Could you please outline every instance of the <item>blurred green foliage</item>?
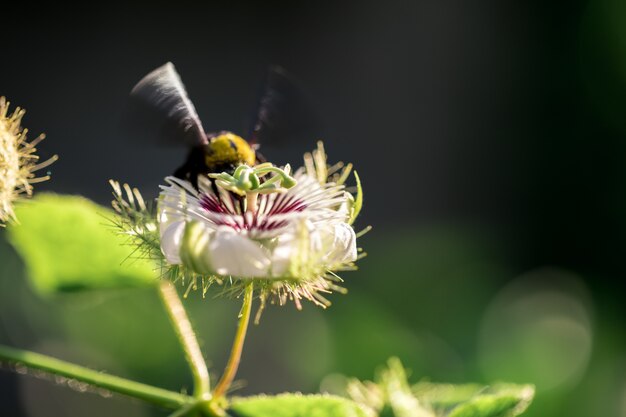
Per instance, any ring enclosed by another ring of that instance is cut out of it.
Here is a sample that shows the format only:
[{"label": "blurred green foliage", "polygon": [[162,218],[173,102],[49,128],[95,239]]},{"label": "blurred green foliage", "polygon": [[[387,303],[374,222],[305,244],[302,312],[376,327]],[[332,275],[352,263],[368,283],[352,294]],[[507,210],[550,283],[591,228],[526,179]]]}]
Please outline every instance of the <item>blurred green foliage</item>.
[{"label": "blurred green foliage", "polygon": [[[239,376],[247,385],[240,384],[237,395],[291,391],[316,392],[325,375],[338,373],[367,380],[390,356],[398,356],[411,371],[412,381],[492,383],[496,380],[539,384],[535,400],[524,416],[566,415],[576,417],[591,415],[619,415],[626,380],[623,361],[626,345],[621,332],[598,314],[581,278],[560,269],[543,269],[522,275],[507,264],[496,235],[481,234],[481,240],[470,230],[431,227],[398,231],[373,231],[361,243],[371,255],[360,263],[360,271],[343,274],[350,294],[332,296],[333,306],[325,311],[308,304],[299,312],[291,305],[280,308],[269,305],[258,326],[251,326]],[[174,336],[153,288],[143,287],[52,294],[41,299],[26,279],[25,268],[14,250],[0,239],[0,343],[25,348],[169,389],[191,388],[191,379]],[[91,417],[116,413],[130,416],[165,415],[161,411],[116,397],[114,402],[53,387],[20,376],[22,406],[28,416],[43,417],[94,402],[98,405]],[[193,290],[185,301],[214,374],[222,369],[234,331],[240,301],[212,298],[212,290],[204,298]],[[560,355],[564,344],[569,345],[571,355]],[[575,372],[561,372],[570,366]]]},{"label": "blurred green foliage", "polygon": [[154,285],[156,281],[155,266],[147,260],[133,258],[128,242],[128,236],[121,235],[113,226],[113,211],[104,208],[82,197],[42,193],[27,202],[19,205],[16,212],[21,224],[9,226],[9,238],[26,263],[28,275],[36,289],[43,294],[50,294],[61,291]]},{"label": "blurred green foliage", "polygon": [[424,382],[411,386],[405,369],[397,358],[390,358],[386,367],[379,371],[374,381],[349,380],[345,388],[345,395],[362,405],[370,416],[393,417],[514,417],[524,412],[532,400],[535,388],[531,385],[498,384],[490,386],[475,384],[458,385]]}]

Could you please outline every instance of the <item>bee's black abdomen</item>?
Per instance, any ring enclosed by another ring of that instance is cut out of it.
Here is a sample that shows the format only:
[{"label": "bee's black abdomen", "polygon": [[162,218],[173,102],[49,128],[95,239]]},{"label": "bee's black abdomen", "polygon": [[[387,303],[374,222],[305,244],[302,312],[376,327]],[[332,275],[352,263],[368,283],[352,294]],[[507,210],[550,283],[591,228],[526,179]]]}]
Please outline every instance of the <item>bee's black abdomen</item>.
[{"label": "bee's black abdomen", "polygon": [[196,146],[191,149],[184,164],[175,171],[173,175],[178,178],[188,181],[197,189],[198,187],[198,175],[203,174],[208,174],[208,169],[207,169],[204,156],[206,152],[203,145],[200,146]]}]

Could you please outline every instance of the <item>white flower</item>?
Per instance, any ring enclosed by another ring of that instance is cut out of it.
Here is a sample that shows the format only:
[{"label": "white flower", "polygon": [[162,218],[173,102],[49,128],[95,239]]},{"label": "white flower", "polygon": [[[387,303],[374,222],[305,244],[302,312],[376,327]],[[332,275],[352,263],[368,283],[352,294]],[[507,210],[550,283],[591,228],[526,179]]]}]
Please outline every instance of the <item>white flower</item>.
[{"label": "white flower", "polygon": [[30,197],[33,189],[32,184],[48,180],[48,176],[36,178],[34,172],[48,166],[58,158],[55,156],[44,162],[38,163],[39,158],[35,153],[37,144],[45,138],[43,134],[28,143],[26,135],[28,130],[21,127],[21,121],[26,111],[18,107],[9,115],[9,104],[4,97],[0,97],[0,227],[7,221],[16,220],[13,208],[13,204],[17,198],[24,194]]},{"label": "white flower", "polygon": [[188,182],[172,177],[165,178],[168,185],[162,186],[158,214],[162,251],[169,264],[181,264],[198,274],[243,279],[278,279],[307,280],[316,279],[327,272],[352,263],[357,259],[356,234],[348,222],[348,211],[340,208],[349,204],[349,196],[342,185],[331,183],[323,184],[300,169],[294,176],[296,185],[280,193],[258,194],[255,210],[246,210],[246,198],[216,186],[207,178],[200,178],[197,190]]},{"label": "white flower", "polygon": [[[279,168],[267,162],[251,166],[242,164],[231,173],[224,172],[198,176],[197,186],[176,177],[167,177],[159,197],[156,217],[145,205],[138,189],[111,181],[114,196],[113,207],[119,215],[114,223],[136,246],[134,253],[156,261],[162,266],[163,276],[187,286],[187,292],[201,287],[203,296],[213,284],[222,286],[220,295],[240,296],[250,284],[261,301],[257,320],[267,300],[283,305],[289,300],[299,309],[304,298],[323,308],[331,304],[324,295],[333,292],[346,293],[336,272],[356,269],[355,261],[366,255],[357,248],[356,238],[370,230],[369,226],[355,235],[352,225],[363,205],[363,194],[359,177],[350,164],[339,163],[328,165],[322,142],[318,142],[318,149],[304,155],[304,166],[292,176],[290,166]],[[352,172],[356,183],[355,190],[344,186]]]}]

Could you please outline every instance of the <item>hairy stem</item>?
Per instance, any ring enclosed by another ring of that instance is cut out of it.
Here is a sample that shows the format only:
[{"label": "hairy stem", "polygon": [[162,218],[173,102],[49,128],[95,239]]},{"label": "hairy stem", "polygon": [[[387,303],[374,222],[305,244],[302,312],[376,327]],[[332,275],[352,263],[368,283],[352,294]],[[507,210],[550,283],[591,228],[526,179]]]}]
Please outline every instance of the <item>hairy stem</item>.
[{"label": "hairy stem", "polygon": [[182,407],[171,414],[167,417],[182,417],[190,415],[193,412],[198,408],[198,403],[191,403],[187,405]]},{"label": "hairy stem", "polygon": [[216,387],[213,394],[215,398],[221,398],[227,391],[234,379],[239,365],[251,312],[253,291],[253,284],[249,283],[245,290],[243,303],[239,318],[238,326],[230,355],[224,373],[221,378]]},{"label": "hairy stem", "polygon": [[211,399],[209,373],[196,337],[188,317],[179,297],[175,286],[170,282],[166,280],[162,280],[159,286],[159,293],[175,331],[183,349],[186,359],[190,367],[194,381],[194,397],[200,399],[207,400]]},{"label": "hairy stem", "polygon": [[0,345],[0,360],[15,364],[23,365],[29,368],[39,370],[69,378],[111,391],[137,398],[167,408],[176,409],[195,401],[195,399],[186,395],[141,383],[110,375],[47,356],[31,352]]}]

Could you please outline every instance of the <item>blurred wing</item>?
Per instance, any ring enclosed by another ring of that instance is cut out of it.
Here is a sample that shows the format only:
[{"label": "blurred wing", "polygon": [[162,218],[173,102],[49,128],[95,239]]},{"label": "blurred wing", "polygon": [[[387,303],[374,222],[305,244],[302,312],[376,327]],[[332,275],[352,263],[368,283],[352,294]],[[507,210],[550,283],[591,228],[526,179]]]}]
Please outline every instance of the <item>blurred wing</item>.
[{"label": "blurred wing", "polygon": [[173,64],[169,62],[145,76],[132,90],[130,95],[131,101],[130,120],[133,126],[142,135],[150,134],[156,130],[152,136],[164,143],[179,143],[191,146],[209,143],[197,113]]},{"label": "blurred wing", "polygon": [[320,120],[299,82],[280,66],[271,66],[268,72],[267,79],[260,98],[257,104],[254,123],[249,130],[248,141],[252,144],[279,144],[288,140],[292,141],[300,138],[317,139],[322,130]]}]

